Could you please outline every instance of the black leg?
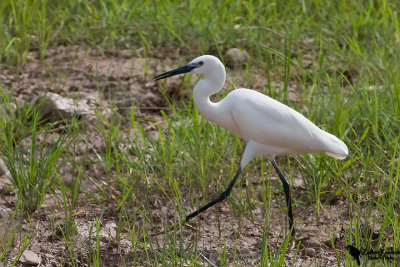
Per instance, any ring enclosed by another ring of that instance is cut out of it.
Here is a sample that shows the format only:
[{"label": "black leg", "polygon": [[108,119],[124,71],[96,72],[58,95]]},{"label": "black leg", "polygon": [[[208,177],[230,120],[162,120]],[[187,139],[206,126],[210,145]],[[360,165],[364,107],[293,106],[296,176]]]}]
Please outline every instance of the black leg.
[{"label": "black leg", "polygon": [[289,226],[292,231],[292,236],[294,236],[295,232],[295,230],[293,226],[293,219],[292,206],[290,192],[290,187],[287,181],[284,176],[281,172],[276,163],[275,160],[271,160],[272,164],[280,179],[282,183],[286,199],[288,210]]},{"label": "black leg", "polygon": [[228,197],[241,172],[241,168],[240,166],[235,175],[233,179],[226,190],[223,192],[216,198],[206,204],[195,211],[186,216],[186,222],[187,222],[191,219],[209,208],[222,201]]}]

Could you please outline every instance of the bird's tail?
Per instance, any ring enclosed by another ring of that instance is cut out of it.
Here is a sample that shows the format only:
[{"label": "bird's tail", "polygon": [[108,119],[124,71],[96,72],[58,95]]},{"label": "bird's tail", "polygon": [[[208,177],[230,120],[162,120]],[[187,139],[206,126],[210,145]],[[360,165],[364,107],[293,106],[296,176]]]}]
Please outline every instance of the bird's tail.
[{"label": "bird's tail", "polygon": [[328,149],[325,153],[330,156],[341,160],[345,158],[348,154],[348,148],[346,144],[341,140],[335,136],[329,133],[327,133],[328,135],[329,144],[327,144],[327,149]]}]

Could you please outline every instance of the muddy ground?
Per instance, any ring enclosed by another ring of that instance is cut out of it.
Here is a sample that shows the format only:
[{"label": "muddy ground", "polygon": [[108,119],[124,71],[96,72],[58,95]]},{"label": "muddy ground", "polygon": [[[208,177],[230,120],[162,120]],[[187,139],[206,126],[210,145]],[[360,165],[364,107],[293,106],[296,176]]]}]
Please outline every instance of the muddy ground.
[{"label": "muddy ground", "polygon": [[[104,112],[116,112],[120,116],[129,118],[130,107],[135,105],[137,117],[160,118],[160,110],[168,111],[167,103],[159,91],[157,84],[150,79],[151,75],[181,64],[176,64],[177,55],[148,59],[140,58],[137,53],[132,51],[104,52],[85,47],[60,47],[49,50],[44,60],[39,60],[37,53],[32,52],[27,63],[17,68],[3,66],[0,73],[3,87],[12,89],[8,92],[19,102],[31,102],[42,96],[48,91],[68,97],[78,97],[92,108]],[[198,259],[199,264],[206,266],[212,263],[217,266],[221,245],[226,244],[228,253],[228,265],[234,265],[233,260],[247,266],[258,265],[261,257],[262,236],[265,213],[255,199],[253,222],[249,220],[239,221],[231,214],[228,202],[220,204],[218,208],[220,212],[216,213],[211,210],[205,215],[200,216],[197,223],[198,231],[184,230],[184,240],[187,245],[197,236],[198,240],[197,246],[203,257]],[[334,195],[324,195],[324,203],[328,203],[321,212],[321,217],[317,218],[314,205],[307,205],[302,196],[307,191],[299,175],[294,184],[293,196],[297,204],[294,209],[297,231],[297,239],[302,241],[296,256],[298,265],[311,264],[329,266],[337,265],[337,259],[344,259],[344,231],[349,221],[348,208],[343,199]],[[132,256],[132,244],[126,236],[117,243],[115,234],[118,222],[114,205],[106,202],[101,205],[110,206],[110,210],[103,215],[96,204],[92,204],[81,196],[78,206],[76,220],[80,220],[76,237],[84,244],[88,238],[89,229],[95,222],[95,218],[101,216],[103,227],[100,233],[103,266],[132,265],[134,260],[138,266],[147,261],[147,256],[143,248],[141,255]],[[40,266],[59,266],[61,256],[67,254],[65,243],[58,232],[51,230],[50,220],[63,222],[65,215],[63,210],[56,205],[53,198],[47,198],[40,212],[31,214],[30,221],[24,218],[19,237],[27,230],[33,230],[32,243],[27,247],[40,257]],[[272,250],[280,245],[286,222],[284,204],[276,201],[285,199],[281,196],[272,200],[270,230],[266,240],[268,247]],[[87,131],[82,138],[82,155],[91,159],[96,159],[96,153],[103,153],[105,149],[105,139],[94,127],[87,127]],[[3,188],[0,199],[1,215],[3,230],[8,228],[10,223],[16,223],[11,217],[16,199],[14,194],[4,189],[8,181],[4,173],[0,178]],[[175,213],[174,204],[160,198],[153,213],[153,221],[158,222],[161,230],[164,221]],[[169,79],[167,96],[173,99],[180,100],[187,98],[191,91],[179,92],[178,79]],[[100,181],[105,174],[101,168],[88,166],[86,170],[88,176]],[[285,260],[286,265],[290,266],[296,251],[297,241],[291,245]],[[228,69],[229,76],[234,79],[236,86],[245,86],[236,70]],[[7,259],[14,259],[23,242],[20,238],[16,238],[15,249],[9,253]],[[256,71],[253,75],[256,81],[253,86],[256,90],[266,85]],[[282,194],[279,180],[273,175],[272,180],[277,196]],[[83,181],[84,190],[94,190],[98,188],[90,181]],[[152,237],[155,245],[162,246],[164,241],[162,235]],[[261,182],[257,177],[249,180],[261,191]],[[65,182],[73,176],[67,169],[62,174]],[[155,129],[149,121],[144,126],[146,130],[151,131]],[[295,99],[296,93],[293,89],[289,96]],[[240,225],[241,230],[239,237],[235,231]],[[63,265],[69,266],[68,259]],[[76,248],[82,250],[86,248]]]}]

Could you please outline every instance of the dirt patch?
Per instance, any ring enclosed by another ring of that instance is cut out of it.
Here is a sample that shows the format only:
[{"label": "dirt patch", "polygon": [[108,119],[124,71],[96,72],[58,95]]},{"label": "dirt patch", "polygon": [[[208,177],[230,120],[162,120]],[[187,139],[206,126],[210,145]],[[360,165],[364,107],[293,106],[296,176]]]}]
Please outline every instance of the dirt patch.
[{"label": "dirt patch", "polygon": [[111,101],[131,100],[143,107],[165,107],[166,103],[158,92],[156,83],[149,79],[146,73],[155,73],[158,69],[155,59],[142,59],[136,56],[106,55],[102,54],[96,50],[73,46],[75,47],[60,47],[49,50],[45,59],[39,60],[39,54],[32,52],[30,56],[30,60],[24,65],[18,68],[3,68],[0,75],[4,87],[12,88],[11,94],[15,96],[19,101],[30,101],[34,98],[43,95],[48,91],[70,97],[78,97],[86,100],[88,104],[100,106],[107,105]]}]

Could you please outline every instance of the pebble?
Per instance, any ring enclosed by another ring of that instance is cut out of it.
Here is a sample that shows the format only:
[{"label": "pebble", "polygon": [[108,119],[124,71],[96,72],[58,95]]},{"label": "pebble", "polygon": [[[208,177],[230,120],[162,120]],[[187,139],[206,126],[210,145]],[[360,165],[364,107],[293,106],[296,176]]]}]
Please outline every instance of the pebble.
[{"label": "pebble", "polygon": [[30,250],[25,250],[21,256],[19,260],[21,262],[26,264],[27,265],[33,266],[37,266],[40,262],[39,256],[34,252]]},{"label": "pebble", "polygon": [[319,248],[321,245],[319,241],[316,237],[313,236],[308,239],[304,240],[303,243],[305,247],[315,248]]},{"label": "pebble", "polygon": [[306,248],[305,250],[305,254],[310,257],[314,257],[316,253],[315,249],[313,248]]},{"label": "pebble", "polygon": [[45,119],[50,118],[54,120],[61,120],[64,118],[69,118],[74,115],[78,116],[89,115],[95,115],[94,111],[91,110],[89,106],[82,101],[75,100],[70,98],[66,98],[59,95],[55,93],[48,92],[45,96],[43,100],[44,101],[42,110],[42,114]]},{"label": "pebble", "polygon": [[245,64],[248,58],[248,54],[245,50],[241,50],[237,48],[230,48],[225,54],[225,58],[228,65],[232,66],[241,65]]}]

